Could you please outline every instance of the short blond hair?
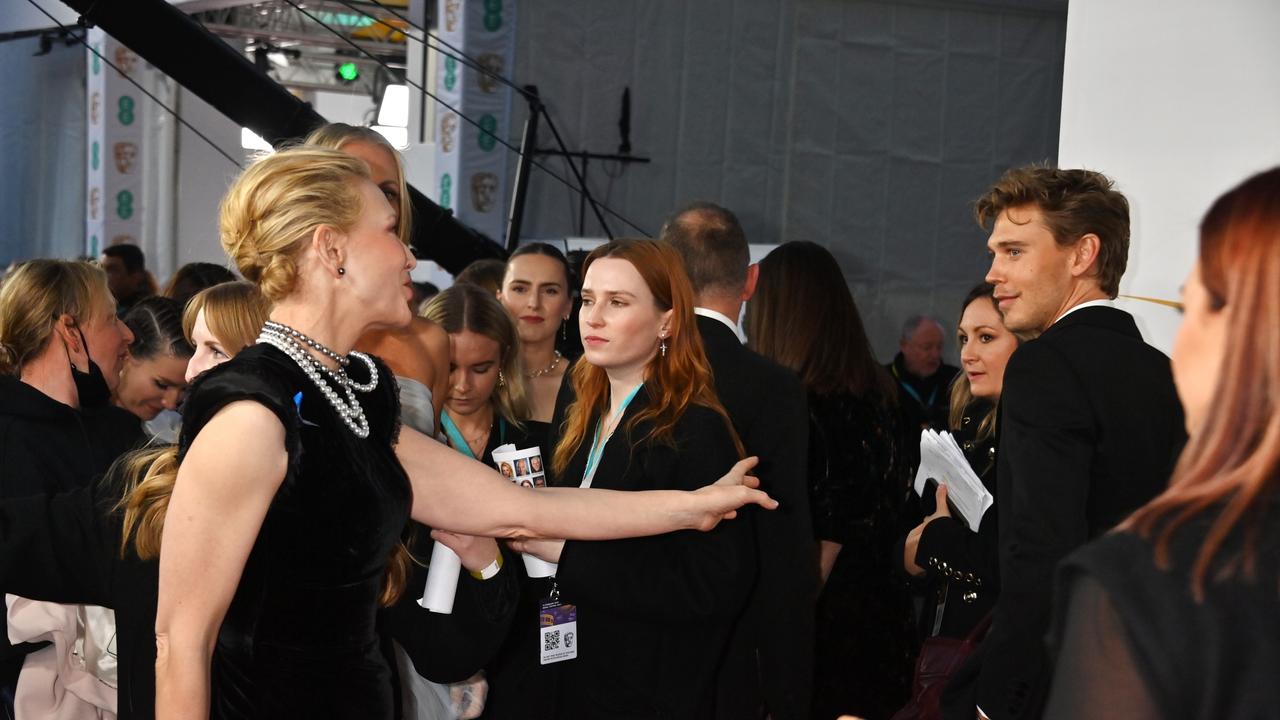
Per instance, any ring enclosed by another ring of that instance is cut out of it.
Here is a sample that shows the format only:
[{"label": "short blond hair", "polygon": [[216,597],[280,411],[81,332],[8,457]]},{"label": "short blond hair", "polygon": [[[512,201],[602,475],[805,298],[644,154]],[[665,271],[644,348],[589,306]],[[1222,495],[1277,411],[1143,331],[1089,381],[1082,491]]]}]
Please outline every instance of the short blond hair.
[{"label": "short blond hair", "polygon": [[25,364],[43,351],[50,341],[59,318],[66,313],[82,324],[93,322],[115,312],[115,302],[108,287],[105,271],[89,262],[39,259],[26,262],[14,269],[0,288],[0,374],[19,376]]},{"label": "short blond hair", "polygon": [[356,180],[370,178],[367,166],[359,159],[339,151],[308,146],[298,146],[266,155],[249,166],[233,184],[222,201],[219,222],[221,244],[244,277],[257,285],[266,299],[275,303],[295,290],[297,278],[297,259],[317,226],[328,225],[345,232],[354,225],[363,207]]}]

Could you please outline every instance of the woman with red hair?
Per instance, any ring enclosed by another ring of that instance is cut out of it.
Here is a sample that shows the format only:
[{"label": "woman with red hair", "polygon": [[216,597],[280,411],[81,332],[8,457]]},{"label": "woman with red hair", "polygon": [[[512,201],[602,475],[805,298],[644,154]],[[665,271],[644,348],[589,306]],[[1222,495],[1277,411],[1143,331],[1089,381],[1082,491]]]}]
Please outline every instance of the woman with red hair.
[{"label": "woman with red hair", "polygon": [[1201,222],[1199,259],[1183,289],[1184,319],[1173,350],[1172,367],[1189,437],[1167,490],[1136,512],[1118,529],[1065,561],[1059,583],[1060,655],[1046,717],[1203,718],[1274,718],[1280,707],[1280,520],[1280,167],[1252,177],[1217,200]]},{"label": "woman with red hair", "polygon": [[[565,407],[563,396],[552,424],[555,451],[551,469],[558,484],[619,490],[694,489],[714,482],[725,467],[743,455],[741,444],[716,394],[693,313],[693,292],[679,255],[672,247],[649,240],[619,240],[598,247],[585,261],[580,327],[585,353],[569,373],[574,400]],[[516,546],[560,565],[550,595],[577,606],[577,658],[554,665],[556,697],[544,711],[555,717],[633,717],[712,718],[715,671],[733,622],[745,602],[753,579],[754,551],[750,525],[739,520],[703,534],[679,532],[641,539],[597,542],[529,541]]]}]

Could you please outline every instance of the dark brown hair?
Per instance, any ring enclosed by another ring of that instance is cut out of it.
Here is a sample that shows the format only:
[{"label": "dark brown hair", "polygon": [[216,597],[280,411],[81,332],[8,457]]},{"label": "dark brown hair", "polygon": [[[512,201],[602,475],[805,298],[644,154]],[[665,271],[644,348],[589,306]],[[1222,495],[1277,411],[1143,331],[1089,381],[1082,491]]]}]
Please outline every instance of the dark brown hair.
[{"label": "dark brown hair", "polygon": [[746,319],[749,347],[798,373],[808,391],[820,394],[847,392],[857,396],[887,402],[897,398],[892,379],[873,356],[857,306],[836,260],[826,248],[808,241],[792,241],[775,248],[759,263],[760,275],[755,294],[748,304]]},{"label": "dark brown hair", "polygon": [[1189,438],[1167,490],[1137,512],[1123,525],[1147,537],[1155,537],[1156,562],[1167,568],[1171,536],[1180,526],[1201,513],[1214,512],[1216,516],[1192,568],[1192,589],[1197,599],[1202,599],[1204,581],[1227,536],[1243,527],[1245,546],[1241,557],[1222,560],[1216,578],[1241,569],[1248,577],[1254,573],[1258,531],[1263,523],[1277,520],[1266,516],[1280,490],[1280,329],[1280,171],[1278,167],[1250,178],[1218,199],[1207,212],[1200,226],[1200,270],[1211,313],[1230,311],[1222,362],[1211,404],[1202,426]]},{"label": "dark brown hair", "polygon": [[1008,209],[1033,206],[1039,209],[1046,225],[1060,246],[1074,245],[1086,234],[1096,234],[1100,242],[1095,269],[1100,289],[1111,298],[1116,298],[1120,281],[1126,269],[1130,238],[1129,206],[1126,197],[1114,188],[1114,182],[1100,172],[1078,169],[1062,169],[1038,166],[1009,169],[975,204],[975,216],[980,226],[989,230],[999,216]]},{"label": "dark brown hair", "polygon": [[750,260],[748,244],[743,230],[736,216],[727,209],[708,202],[696,202],[685,207],[670,217],[661,228],[659,239],[670,244],[680,252],[695,293],[713,292],[738,294],[744,285]]}]

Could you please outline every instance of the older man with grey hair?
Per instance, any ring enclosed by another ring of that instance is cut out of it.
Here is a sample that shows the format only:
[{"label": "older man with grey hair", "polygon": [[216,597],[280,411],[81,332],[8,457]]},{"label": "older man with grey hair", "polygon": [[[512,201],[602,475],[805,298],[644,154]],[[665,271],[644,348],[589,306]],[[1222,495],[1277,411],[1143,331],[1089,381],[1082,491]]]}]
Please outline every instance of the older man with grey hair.
[{"label": "older man with grey hair", "polygon": [[908,430],[917,430],[929,427],[946,429],[949,403],[949,388],[960,369],[941,362],[945,334],[942,326],[936,318],[926,315],[913,315],[904,322],[899,345],[900,351],[886,367],[894,378],[899,388],[899,400]]}]

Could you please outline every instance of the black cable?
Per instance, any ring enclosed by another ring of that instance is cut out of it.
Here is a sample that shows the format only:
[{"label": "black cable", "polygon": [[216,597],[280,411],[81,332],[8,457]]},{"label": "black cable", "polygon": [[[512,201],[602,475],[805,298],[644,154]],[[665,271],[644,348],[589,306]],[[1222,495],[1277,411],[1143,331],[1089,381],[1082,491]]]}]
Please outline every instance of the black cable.
[{"label": "black cable", "polygon": [[197,135],[219,153],[235,165],[239,169],[243,169],[241,163],[226,152],[206,136],[179,115],[176,111],[165,104],[139,83],[107,59],[87,42],[85,38],[77,35],[37,4],[35,0],[26,0],[33,6],[55,23],[66,34],[75,38],[103,62],[113,69],[174,117],[177,121]]},{"label": "black cable", "polygon": [[[570,163],[573,174],[579,183],[579,187],[576,187],[565,179],[554,172],[534,158],[526,158],[532,166],[541,170],[549,176],[555,178],[565,186],[585,197],[590,202],[591,208],[605,234],[612,238],[613,234],[609,229],[609,225],[605,222],[602,210],[625,223],[645,237],[649,237],[649,232],[624,217],[617,211],[606,205],[601,205],[591,197],[590,191],[586,190],[586,181],[577,170],[576,164]],[[434,38],[459,55],[451,55],[430,44],[425,38],[428,33],[419,26],[407,18],[375,0],[369,0],[375,5],[400,19],[409,26],[425,35],[421,39],[417,38],[422,44],[439,53],[460,61],[468,67],[476,69],[506,86],[514,88],[524,99],[530,99],[531,95],[524,88],[518,87],[508,79],[486,68],[474,59],[470,58],[448,42],[439,37]],[[430,92],[425,87],[413,82],[406,76],[404,81],[420,92],[452,112],[496,141],[522,158],[526,155],[517,147],[488,131],[479,123],[463,114],[451,105]],[[345,42],[350,45],[360,53],[365,55],[383,67],[389,69],[384,61],[354,42],[346,36],[325,24],[292,0],[283,0],[288,4],[314,22]],[[358,13],[400,33],[401,29],[380,18],[377,18],[347,3],[343,0],[336,0],[341,4],[353,12]],[[547,119],[547,126],[556,138],[563,151],[567,154],[568,150],[548,113],[543,108],[543,118]],[[410,37],[406,32],[406,37]]]}]

